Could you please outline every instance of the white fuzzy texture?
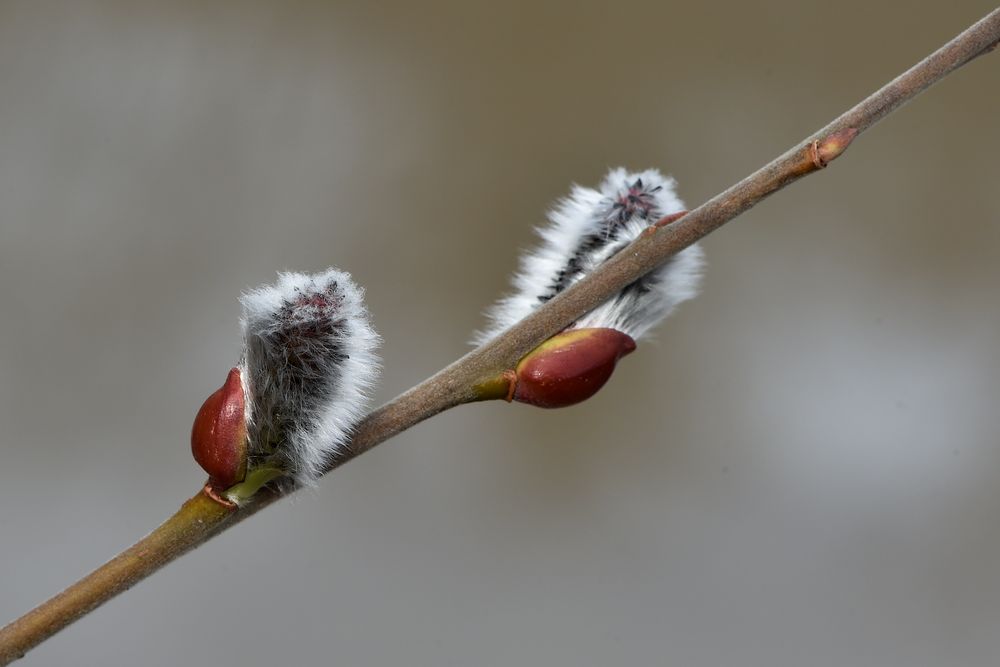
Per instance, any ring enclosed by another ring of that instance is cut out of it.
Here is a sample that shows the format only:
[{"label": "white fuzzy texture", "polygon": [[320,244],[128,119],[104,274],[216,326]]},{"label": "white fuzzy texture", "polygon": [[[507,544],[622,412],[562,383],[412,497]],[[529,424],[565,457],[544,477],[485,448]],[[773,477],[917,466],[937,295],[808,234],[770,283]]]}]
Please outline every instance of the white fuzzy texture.
[{"label": "white fuzzy texture", "polygon": [[[683,211],[685,207],[675,192],[676,181],[653,169],[632,174],[619,167],[610,171],[597,190],[574,185],[568,198],[561,200],[549,214],[549,225],[536,230],[541,237],[541,245],[522,257],[519,270],[512,279],[515,291],[498,302],[489,312],[490,326],[475,336],[477,344],[491,339],[530,313],[546,301],[590,272],[635,239],[648,227],[664,216]],[[671,313],[677,305],[696,296],[703,263],[703,252],[694,244],[670,259],[665,264],[578,320],[570,328],[611,328],[625,333],[637,340]]]},{"label": "white fuzzy texture", "polygon": [[339,451],[363,413],[369,391],[378,375],[379,361],[375,353],[380,338],[371,327],[363,300],[363,292],[346,273],[332,268],[317,274],[279,273],[276,284],[261,286],[242,295],[243,315],[241,321],[245,347],[240,369],[245,380],[250,468],[268,464],[282,469],[301,484],[312,484]]}]

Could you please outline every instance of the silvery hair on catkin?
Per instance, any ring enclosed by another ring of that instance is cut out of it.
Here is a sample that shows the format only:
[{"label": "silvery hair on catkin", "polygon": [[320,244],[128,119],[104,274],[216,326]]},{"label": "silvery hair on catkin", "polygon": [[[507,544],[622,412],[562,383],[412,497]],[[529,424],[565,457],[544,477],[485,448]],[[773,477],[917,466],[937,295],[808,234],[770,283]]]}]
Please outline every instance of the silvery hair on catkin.
[{"label": "silvery hair on catkin", "polygon": [[245,379],[250,466],[265,460],[277,465],[302,484],[312,484],[339,451],[362,414],[367,394],[375,380],[380,366],[375,351],[380,339],[371,327],[361,291],[348,274],[332,268],[317,274],[279,273],[277,283],[250,290],[241,297],[244,350],[240,365]]},{"label": "silvery hair on catkin", "polygon": [[[569,196],[558,203],[548,216],[549,224],[536,230],[541,238],[539,246],[522,257],[519,270],[512,279],[514,292],[500,300],[488,313],[491,325],[476,335],[475,342],[482,343],[494,337],[573,284],[637,238],[642,232],[661,218],[685,210],[675,190],[676,182],[654,169],[633,173],[617,167],[609,172],[597,190],[574,185]],[[677,305],[696,296],[703,266],[703,252],[694,244],[671,258],[662,266],[632,284],[573,324],[571,328],[611,328],[627,334],[637,340],[671,313]]]}]

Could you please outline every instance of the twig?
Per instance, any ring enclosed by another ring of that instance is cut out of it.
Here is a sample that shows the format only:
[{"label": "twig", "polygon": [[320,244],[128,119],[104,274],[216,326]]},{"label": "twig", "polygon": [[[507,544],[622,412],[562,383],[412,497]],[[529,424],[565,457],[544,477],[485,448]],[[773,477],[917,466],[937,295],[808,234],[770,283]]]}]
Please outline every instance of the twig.
[{"label": "twig", "polygon": [[[481,398],[475,391],[512,367],[530,350],[669,258],[785,186],[820,169],[839,156],[859,134],[956,69],[996,47],[1000,39],[1000,9],[997,9],[890,83],[781,156],[670,225],[659,225],[590,274],[499,336],[368,415],[359,426],[346,453],[330,466],[331,470],[414,425],[449,408]],[[5,665],[104,602],[225,529],[260,511],[286,494],[267,489],[233,512],[200,493],[185,503],[177,513],[149,535],[60,594],[0,630],[0,665]]]}]

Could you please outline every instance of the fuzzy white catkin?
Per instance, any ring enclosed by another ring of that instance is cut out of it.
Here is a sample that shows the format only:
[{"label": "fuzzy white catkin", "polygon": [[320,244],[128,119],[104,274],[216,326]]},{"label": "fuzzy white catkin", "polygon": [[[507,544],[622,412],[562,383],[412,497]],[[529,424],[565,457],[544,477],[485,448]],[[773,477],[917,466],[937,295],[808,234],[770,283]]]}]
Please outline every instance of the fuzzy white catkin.
[{"label": "fuzzy white catkin", "polygon": [[[610,171],[597,190],[574,185],[569,196],[558,203],[548,216],[549,224],[536,230],[541,238],[541,245],[521,258],[519,270],[512,279],[514,292],[500,300],[488,313],[490,325],[475,336],[475,343],[482,343],[494,337],[591,271],[634,240],[648,227],[664,216],[686,210],[675,190],[676,182],[653,168],[636,174],[617,167]],[[677,305],[696,296],[703,266],[703,252],[696,244],[680,252],[658,268],[575,322],[570,328],[613,328],[638,340],[672,312]]]},{"label": "fuzzy white catkin", "polygon": [[377,378],[380,364],[375,352],[380,340],[370,324],[362,292],[347,273],[332,268],[317,274],[279,273],[277,283],[256,288],[241,296],[244,351],[239,365],[245,382],[250,468],[266,464],[278,466],[301,484],[313,484],[328,462],[340,451],[355,424],[362,417],[368,393]]}]

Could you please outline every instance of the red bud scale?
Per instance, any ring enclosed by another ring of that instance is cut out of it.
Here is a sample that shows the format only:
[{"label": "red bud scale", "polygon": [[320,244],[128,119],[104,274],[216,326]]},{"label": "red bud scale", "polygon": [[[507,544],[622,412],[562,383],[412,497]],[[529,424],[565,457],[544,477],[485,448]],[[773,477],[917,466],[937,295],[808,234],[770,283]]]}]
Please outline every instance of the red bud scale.
[{"label": "red bud scale", "polygon": [[244,480],[247,470],[247,431],[244,390],[239,369],[234,367],[229,373],[224,385],[208,397],[198,412],[192,429],[191,444],[194,458],[209,475],[211,484],[223,490]]},{"label": "red bud scale", "polygon": [[516,377],[512,400],[545,408],[564,407],[578,403],[594,395],[609,379],[619,359],[635,350],[635,341],[628,335],[613,329],[598,329],[590,328],[564,331],[545,342],[522,359],[515,370]]}]

